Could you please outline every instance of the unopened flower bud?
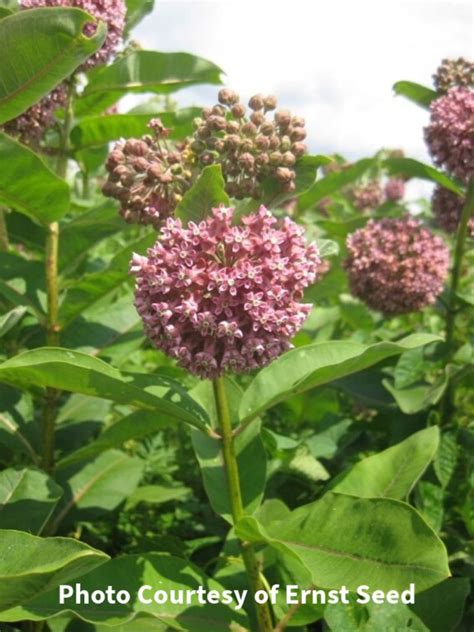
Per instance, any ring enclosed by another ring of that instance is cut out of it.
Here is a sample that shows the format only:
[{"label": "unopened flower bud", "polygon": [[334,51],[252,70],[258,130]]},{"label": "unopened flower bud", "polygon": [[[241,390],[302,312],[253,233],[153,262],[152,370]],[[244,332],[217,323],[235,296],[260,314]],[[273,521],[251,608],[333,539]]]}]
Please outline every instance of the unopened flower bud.
[{"label": "unopened flower bud", "polygon": [[239,156],[238,162],[241,167],[246,171],[248,172],[252,171],[255,163],[255,160],[251,153],[244,153]]},{"label": "unopened flower bud", "polygon": [[250,119],[255,126],[260,126],[265,120],[265,116],[263,112],[257,111],[259,112],[252,112]]},{"label": "unopened flower bud", "polygon": [[244,124],[242,128],[242,132],[247,136],[252,137],[256,135],[257,133],[257,129],[255,125],[251,122],[248,122]]},{"label": "unopened flower bud", "polygon": [[255,145],[259,150],[264,151],[268,150],[270,145],[270,141],[269,141],[268,137],[262,136],[258,136],[255,140]]},{"label": "unopened flower bud", "polygon": [[261,94],[256,94],[250,98],[248,105],[252,110],[257,111],[263,109],[264,105],[264,99],[265,97]]},{"label": "unopened flower bud", "polygon": [[240,129],[240,124],[236,121],[228,121],[226,127],[226,132],[230,134],[234,134],[239,133]]},{"label": "unopened flower bud", "polygon": [[292,151],[287,151],[283,154],[281,163],[286,167],[290,167],[294,165],[296,161],[294,154],[290,152]]},{"label": "unopened flower bud", "polygon": [[239,96],[235,91],[228,88],[224,88],[219,91],[218,95],[218,99],[220,103],[224,105],[231,106],[235,104],[239,101]]},{"label": "unopened flower bud", "polygon": [[290,137],[293,142],[297,142],[302,141],[306,138],[306,132],[304,128],[298,127],[291,132]]},{"label": "unopened flower bud", "polygon": [[226,112],[225,108],[220,105],[216,105],[212,107],[212,115],[223,117],[224,116],[225,117]]},{"label": "unopened flower bud", "polygon": [[288,127],[291,123],[292,116],[289,110],[283,109],[276,112],[274,117],[275,119],[276,124],[280,126],[281,127]]},{"label": "unopened flower bud", "polygon": [[277,151],[273,151],[269,156],[269,160],[270,164],[275,165],[275,166],[280,164],[282,160],[282,156],[281,152]]},{"label": "unopened flower bud", "polygon": [[272,95],[269,95],[264,98],[264,107],[266,111],[270,111],[275,109],[277,106],[277,101],[276,97]]},{"label": "unopened flower bud", "polygon": [[244,117],[245,115],[246,110],[244,105],[240,103],[237,103],[231,107],[231,112],[234,117],[239,119]]},{"label": "unopened flower bud", "polygon": [[292,170],[285,167],[278,167],[275,173],[278,180],[283,183],[291,182],[295,177],[295,172]]},{"label": "unopened flower bud", "polygon": [[301,142],[297,142],[292,145],[291,150],[292,152],[297,158],[302,156],[307,153],[307,147],[305,143]]}]

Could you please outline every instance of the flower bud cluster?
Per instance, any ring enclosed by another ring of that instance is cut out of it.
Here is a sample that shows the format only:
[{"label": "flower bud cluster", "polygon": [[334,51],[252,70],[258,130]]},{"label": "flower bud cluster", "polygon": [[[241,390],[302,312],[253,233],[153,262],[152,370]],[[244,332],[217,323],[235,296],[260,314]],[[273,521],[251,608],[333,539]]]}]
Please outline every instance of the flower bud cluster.
[{"label": "flower bud cluster", "polygon": [[386,200],[384,191],[379,180],[375,179],[363,184],[355,185],[351,191],[352,202],[357,209],[363,212],[367,212],[375,209],[382,205]]},{"label": "flower bud cluster", "polygon": [[445,94],[431,103],[430,108],[431,114],[430,123],[425,129],[425,139],[434,162],[465,183],[474,175],[474,90],[461,87],[453,87]]},{"label": "flower bud cluster", "polygon": [[202,378],[214,378],[227,371],[242,373],[264,366],[290,347],[290,340],[301,327],[312,306],[301,302],[304,289],[315,281],[320,260],[316,245],[305,243],[304,231],[289,218],[279,221],[263,205],[258,212],[242,218],[240,224],[232,225],[233,209],[219,207],[198,224],[190,221],[185,227],[179,219],[168,218],[155,245],[143,256],[134,253],[130,270],[136,277],[135,305],[143,321],[146,333],[154,345],[175,359],[181,366]]},{"label": "flower bud cluster", "polygon": [[443,59],[433,78],[434,83],[436,90],[439,94],[444,94],[448,92],[451,87],[459,87],[474,88],[474,64],[462,57],[456,59]]},{"label": "flower bud cluster", "polygon": [[[453,192],[438,185],[433,192],[431,203],[434,216],[437,225],[448,233],[453,233],[457,230],[462,212],[465,202],[465,196],[460,196]],[[470,218],[468,225],[468,233],[470,237],[474,237],[474,218]]]},{"label": "flower bud cluster", "polygon": [[348,256],[343,265],[347,272],[351,292],[373,309],[380,311],[387,315],[394,315],[417,311],[434,302],[442,290],[449,269],[449,250],[440,238],[432,233],[417,220],[411,217],[400,219],[384,218],[378,221],[370,220],[365,227],[350,235],[347,240]]},{"label": "flower bud cluster", "polygon": [[6,133],[23,143],[37,149],[39,148],[44,133],[54,125],[56,110],[65,105],[66,97],[66,88],[64,84],[60,84],[47,95],[16,118],[6,123],[0,128]]},{"label": "flower bud cluster", "polygon": [[395,202],[399,201],[404,198],[405,192],[405,181],[400,178],[391,178],[385,183],[384,192],[385,197],[388,201]]},{"label": "flower bud cluster", "polygon": [[[114,56],[122,42],[122,38],[125,25],[126,6],[124,0],[20,0],[20,4],[21,8],[26,9],[44,7],[75,7],[81,9],[101,21],[105,22],[107,28],[107,32],[105,40],[101,48],[86,60],[81,67],[82,70],[86,70],[100,64],[107,62]],[[96,25],[91,23],[85,25],[84,34],[89,37],[93,35],[96,29]]]},{"label": "flower bud cluster", "polygon": [[152,224],[157,230],[166,218],[171,215],[187,190],[191,186],[192,174],[186,162],[186,153],[181,146],[175,149],[168,147],[166,139],[170,131],[165,128],[159,119],[153,119],[149,124],[154,136],[146,135],[139,139],[122,140],[116,143],[106,162],[108,177],[102,189],[104,195],[117,199],[120,203],[120,214],[128,223]]},{"label": "flower bud cluster", "polygon": [[210,108],[203,109],[202,116],[195,121],[195,130],[190,146],[200,165],[220,164],[226,183],[226,189],[229,195],[238,199],[246,197],[260,198],[262,194],[262,181],[269,176],[275,179],[283,192],[292,192],[295,188],[295,173],[294,166],[298,158],[308,152],[304,141],[306,137],[305,122],[303,118],[293,115],[287,110],[279,110],[275,112],[272,120],[266,115],[277,108],[276,97],[256,94],[248,102],[249,111],[241,102],[237,93],[224,87],[218,94],[219,103]]}]

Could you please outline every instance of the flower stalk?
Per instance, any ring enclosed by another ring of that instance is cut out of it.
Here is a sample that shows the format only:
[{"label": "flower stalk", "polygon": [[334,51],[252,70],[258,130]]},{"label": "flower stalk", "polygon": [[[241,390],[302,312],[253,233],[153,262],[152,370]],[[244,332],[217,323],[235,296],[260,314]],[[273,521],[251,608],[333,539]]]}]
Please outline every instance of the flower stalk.
[{"label": "flower stalk", "polygon": [[[447,308],[445,337],[446,345],[446,365],[452,360],[455,350],[454,343],[455,333],[456,317],[458,312],[457,305],[458,300],[457,293],[462,272],[462,268],[465,250],[465,243],[468,232],[469,222],[474,213],[474,178],[472,178],[468,186],[466,200],[461,215],[457,232],[452,271]],[[454,387],[452,379],[447,387],[441,402],[441,423],[445,423],[451,413]]]},{"label": "flower stalk", "polygon": [[[219,428],[221,433],[223,456],[233,520],[235,525],[244,515],[244,511],[241,492],[238,466],[235,451],[231,420],[225,389],[224,377],[216,377],[213,382]],[[252,593],[266,589],[261,578],[260,565],[252,545],[247,542],[240,541],[241,552]],[[273,631],[272,615],[268,604],[255,604],[259,632],[269,632]]]},{"label": "flower stalk", "polygon": [[9,243],[8,234],[5,217],[5,209],[0,206],[0,252],[7,252],[9,248]]},{"label": "flower stalk", "polygon": [[[59,335],[60,327],[58,319],[59,305],[58,272],[59,222],[52,222],[48,227],[45,249],[45,269],[47,296],[46,341],[48,346],[58,346],[60,341]],[[42,466],[48,472],[52,470],[54,466],[55,423],[59,390],[47,387],[43,411],[42,438]],[[67,169],[70,131],[73,118],[73,104],[75,89],[75,81],[72,77],[68,82],[64,121],[62,127],[56,172],[61,178],[65,178],[67,174]]]}]

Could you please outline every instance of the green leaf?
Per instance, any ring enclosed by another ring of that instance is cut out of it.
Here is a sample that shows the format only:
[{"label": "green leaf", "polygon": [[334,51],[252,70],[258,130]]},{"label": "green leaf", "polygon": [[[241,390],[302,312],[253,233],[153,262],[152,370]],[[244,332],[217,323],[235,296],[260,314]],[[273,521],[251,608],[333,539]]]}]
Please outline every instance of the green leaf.
[{"label": "green leaf", "polygon": [[27,308],[23,306],[17,306],[0,317],[0,337],[1,337],[8,333],[23,317],[27,310]]},{"label": "green leaf", "polygon": [[129,272],[129,264],[134,251],[143,252],[156,241],[156,234],[149,233],[128,244],[116,252],[106,268],[99,271],[87,274],[70,284],[68,288],[66,298],[59,309],[59,319],[64,330],[86,309],[90,307],[128,281],[132,282]]},{"label": "green leaf", "polygon": [[439,431],[437,427],[431,427],[415,433],[403,441],[379,453],[366,458],[354,465],[350,470],[342,474],[330,487],[332,491],[362,497],[383,497],[399,499],[406,499],[414,486],[435,456],[438,447],[439,437]]},{"label": "green leaf", "polygon": [[189,497],[192,491],[190,488],[182,486],[146,485],[137,488],[127,499],[125,510],[129,510],[137,506],[139,503],[143,503],[156,505],[166,503],[172,501],[175,503]]},{"label": "green leaf", "polygon": [[159,112],[152,114],[117,114],[105,116],[101,115],[88,117],[81,119],[71,132],[71,138],[75,151],[101,146],[107,143],[121,138],[138,137],[149,133],[149,121],[155,117],[160,118],[166,127],[171,128],[170,139],[182,139],[193,132],[192,120],[200,114],[201,109],[191,107],[173,112]]},{"label": "green leaf", "polygon": [[126,17],[125,34],[128,35],[133,28],[140,22],[142,21],[144,17],[152,12],[154,7],[154,0],[126,0]]},{"label": "green leaf", "polygon": [[[244,508],[247,513],[253,513],[260,505],[263,495],[266,479],[266,454],[260,432],[260,423],[259,421],[235,436],[234,444],[240,476],[240,483]],[[222,448],[222,442],[216,440],[199,431],[192,431],[191,436],[193,447],[201,469],[204,485],[212,507],[216,513],[221,515],[231,523],[232,513],[224,464]],[[201,383],[192,393],[199,402],[208,410],[212,421],[216,424],[216,414],[212,386],[210,382]],[[240,387],[231,380],[226,380],[226,391],[229,402],[229,408],[232,412],[234,426],[237,420],[235,416],[242,393]]]},{"label": "green leaf", "polygon": [[[44,593],[83,574],[104,563],[109,558],[106,554],[76,540],[69,538],[40,538],[22,531],[6,530],[0,532],[0,611],[20,605],[38,596],[40,602]],[[4,622],[4,613],[1,613],[0,618]],[[57,596],[57,590],[52,591]]]},{"label": "green leaf", "polygon": [[433,182],[461,196],[463,195],[463,190],[454,180],[444,173],[431,166],[410,158],[391,158],[384,161],[384,165],[392,176],[401,176],[411,178],[417,178]]},{"label": "green leaf", "polygon": [[340,341],[320,342],[297,348],[284,354],[274,362],[260,371],[245,391],[240,406],[240,416],[244,423],[259,415],[268,408],[294,395],[362,370],[374,365],[381,361],[408,350],[440,340],[439,337],[429,334],[413,334],[397,342],[382,342],[371,345],[366,345],[353,341]]},{"label": "green leaf", "polygon": [[11,15],[12,15],[13,11],[5,7],[1,6],[0,7],[0,20]]},{"label": "green leaf", "polygon": [[[90,80],[77,104],[79,112],[86,113],[94,106],[96,101],[106,93],[108,103],[118,100],[123,94],[131,92],[150,92],[158,94],[168,94],[189,86],[204,84],[220,85],[222,70],[210,61],[187,53],[167,53],[151,51],[138,51],[120,59],[108,66],[96,69],[89,73]],[[102,102],[100,111],[105,109]]]},{"label": "green leaf", "polygon": [[[266,477],[266,456],[260,433],[260,422],[256,422],[237,435],[235,442],[235,448],[240,477],[243,504],[246,513],[253,513],[262,500]],[[221,443],[196,430],[191,435],[193,446],[200,466],[204,484],[211,505],[215,512],[221,515],[228,521],[232,523],[232,514],[226,475],[223,462],[223,456]]]},{"label": "green leaf", "polygon": [[322,166],[332,162],[331,158],[323,155],[307,155],[300,158],[296,163],[294,169],[296,174],[294,191],[287,193],[281,193],[281,188],[279,183],[273,178],[268,178],[263,184],[265,193],[264,202],[269,208],[274,208],[279,206],[289,199],[298,198],[310,188],[315,182],[318,169]]},{"label": "green leaf", "polygon": [[25,214],[43,224],[47,224],[60,219],[69,208],[69,187],[66,182],[57,177],[33,151],[4,134],[0,132],[0,163],[2,167],[0,171],[0,202]]},{"label": "green leaf", "polygon": [[56,478],[62,484],[66,491],[58,505],[50,523],[51,532],[56,532],[59,525],[66,526],[78,521],[93,520],[98,516],[114,509],[135,491],[142,477],[145,462],[141,459],[129,456],[118,450],[109,450],[78,470],[76,467],[61,471]]},{"label": "green leaf", "polygon": [[223,205],[229,208],[230,204],[229,198],[225,190],[225,184],[220,165],[211,165],[203,169],[197,180],[189,190],[185,193],[174,214],[185,222],[193,221],[197,223],[210,214],[211,209]]},{"label": "green leaf", "polygon": [[401,411],[406,414],[415,414],[429,407],[438,403],[446,390],[448,383],[447,375],[443,374],[439,380],[434,384],[415,384],[407,388],[402,389],[397,388],[387,379],[382,381],[384,387],[392,395]]},{"label": "green leaf", "polygon": [[434,463],[434,470],[439,481],[444,489],[447,487],[456,469],[461,453],[461,447],[458,443],[455,432],[444,432],[441,437],[440,444]]},{"label": "green leaf", "polygon": [[43,472],[34,468],[24,469],[17,467],[3,470],[0,474],[0,529],[17,529],[19,525],[22,525],[27,517],[26,530],[35,534],[39,534],[44,526],[59,499],[64,491],[54,481]]},{"label": "green leaf", "polygon": [[170,423],[165,417],[157,416],[155,412],[140,410],[124,417],[107,428],[100,434],[96,440],[91,442],[61,459],[56,463],[56,470],[59,470],[70,465],[84,460],[93,458],[105,451],[111,448],[120,447],[126,442],[132,439],[136,440],[157,432],[170,425]]},{"label": "green leaf", "polygon": [[[108,399],[120,403],[156,411],[171,419],[183,421],[200,428],[204,428],[204,423],[196,414],[206,414],[198,410],[193,401],[181,390],[176,388],[173,382],[164,376],[139,374],[133,375],[125,375],[101,360],[80,352],[57,348],[45,347],[25,352],[10,359],[0,365],[0,380],[15,386],[28,388],[32,386],[47,387]],[[169,400],[170,395],[174,400],[179,399],[179,405]]]},{"label": "green leaf", "polygon": [[356,498],[340,494],[328,493],[320,500],[294,510],[285,520],[274,522],[265,529],[252,517],[243,518],[236,526],[236,534],[244,540],[263,542],[280,551],[293,554],[310,570],[314,584],[322,588],[340,588],[343,584],[350,590],[357,590],[362,577],[366,585],[383,590],[404,590],[413,582],[418,592],[431,587],[450,575],[446,550],[440,539],[411,506],[396,500],[379,498],[374,499]]},{"label": "green leaf", "polygon": [[439,96],[436,91],[422,85],[408,81],[399,81],[394,84],[393,89],[397,95],[403,96],[420,106],[426,109],[429,109],[430,103]]},{"label": "green leaf", "polygon": [[245,614],[241,611],[235,611],[235,602],[230,606],[219,604],[200,605],[195,595],[191,605],[167,603],[163,605],[140,603],[136,596],[141,586],[151,586],[154,590],[148,590],[145,595],[148,599],[157,589],[169,593],[178,590],[195,590],[202,586],[207,590],[216,590],[221,594],[223,589],[222,585],[202,573],[199,568],[182,559],[165,554],[150,553],[145,555],[126,555],[112,560],[84,576],[80,578],[81,588],[91,593],[96,590],[111,586],[116,590],[127,590],[133,598],[126,604],[75,604],[73,599],[67,599],[63,605],[58,604],[58,590],[51,591],[37,599],[32,600],[20,607],[1,614],[2,621],[35,620],[48,619],[61,612],[70,611],[85,621],[96,623],[103,622],[111,626],[133,621],[138,613],[146,613],[167,624],[168,628],[196,632],[220,632],[233,629],[236,623],[248,630],[248,622]]},{"label": "green leaf", "polygon": [[62,227],[59,243],[59,266],[62,274],[71,273],[87,256],[93,247],[108,237],[120,232],[130,230],[130,226],[124,226],[124,220],[119,216],[116,205],[107,203],[82,213]]},{"label": "green leaf", "polygon": [[361,605],[356,603],[356,595],[350,595],[350,604],[329,605],[325,608],[324,617],[331,630],[349,632],[399,632],[409,630],[413,632],[453,632],[463,616],[464,603],[469,593],[469,580],[465,578],[450,578],[433,587],[416,595],[416,602],[412,605],[386,603]]},{"label": "green leaf", "polygon": [[[0,58],[2,62],[0,68],[0,124],[16,117],[39,100],[69,75],[88,57],[101,47],[106,35],[106,26],[87,13],[75,8],[52,8],[48,7],[18,12],[0,21]],[[98,26],[92,36],[85,36],[84,26],[91,23]]]},{"label": "green leaf", "polygon": [[364,159],[357,162],[347,169],[340,172],[332,173],[322,178],[312,185],[299,199],[299,206],[302,210],[313,206],[319,201],[325,197],[339,191],[344,187],[358,179],[372,167],[375,163],[374,159]]}]

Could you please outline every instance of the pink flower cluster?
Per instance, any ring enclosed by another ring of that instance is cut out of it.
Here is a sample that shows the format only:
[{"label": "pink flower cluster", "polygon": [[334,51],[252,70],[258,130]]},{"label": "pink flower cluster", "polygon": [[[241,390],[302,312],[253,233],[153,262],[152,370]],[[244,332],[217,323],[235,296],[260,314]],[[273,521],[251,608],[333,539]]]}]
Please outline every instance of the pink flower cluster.
[{"label": "pink flower cluster", "polygon": [[143,321],[145,331],[155,346],[177,360],[181,366],[202,378],[213,378],[227,371],[242,373],[266,365],[290,347],[290,340],[301,327],[312,306],[300,303],[305,288],[314,282],[320,261],[316,244],[306,244],[302,229],[287,217],[280,222],[263,205],[258,212],[242,218],[240,225],[232,225],[233,209],[221,207],[213,210],[212,214],[198,224],[190,222],[184,227],[179,219],[168,218],[161,230],[161,236],[145,257],[134,254],[131,264],[131,272],[136,275],[136,308]]},{"label": "pink flower cluster", "polygon": [[3,130],[8,134],[16,138],[21,142],[37,149],[45,132],[54,125],[56,110],[64,105],[66,100],[66,88],[64,84],[60,84],[47,95],[16,118],[9,121],[3,126]]},{"label": "pink flower cluster", "polygon": [[401,179],[395,178],[390,178],[385,185],[384,191],[386,199],[390,201],[395,202],[400,200],[404,198],[405,192],[405,181]]},{"label": "pink flower cluster", "polygon": [[[44,7],[75,7],[83,10],[98,19],[104,21],[107,27],[107,34],[103,46],[94,54],[85,61],[82,68],[85,70],[108,61],[113,57],[121,44],[125,24],[126,6],[124,0],[20,0],[21,8],[26,9]],[[95,24],[86,24],[85,34],[91,36],[95,30]]]},{"label": "pink flower cluster", "polygon": [[362,212],[373,210],[382,205],[385,201],[385,195],[380,183],[378,180],[373,180],[367,183],[355,186],[352,191],[352,199],[355,207]]},{"label": "pink flower cluster", "polygon": [[[432,208],[436,223],[444,230],[448,233],[453,233],[457,230],[465,201],[465,197],[458,196],[457,194],[438,185],[434,190],[431,202]],[[474,237],[474,218],[470,218],[468,225],[468,232],[469,236]]]},{"label": "pink flower cluster", "polygon": [[425,129],[425,139],[434,162],[442,167],[465,183],[474,175],[474,91],[467,88],[453,87],[445,94],[431,103],[431,118],[430,123]]},{"label": "pink flower cluster", "polygon": [[417,311],[434,302],[442,290],[449,269],[449,251],[441,239],[433,234],[417,220],[411,217],[400,219],[384,218],[378,221],[370,220],[365,227],[350,235],[347,240],[348,256],[344,263],[352,293],[373,309],[380,311],[387,315],[394,315]]}]

